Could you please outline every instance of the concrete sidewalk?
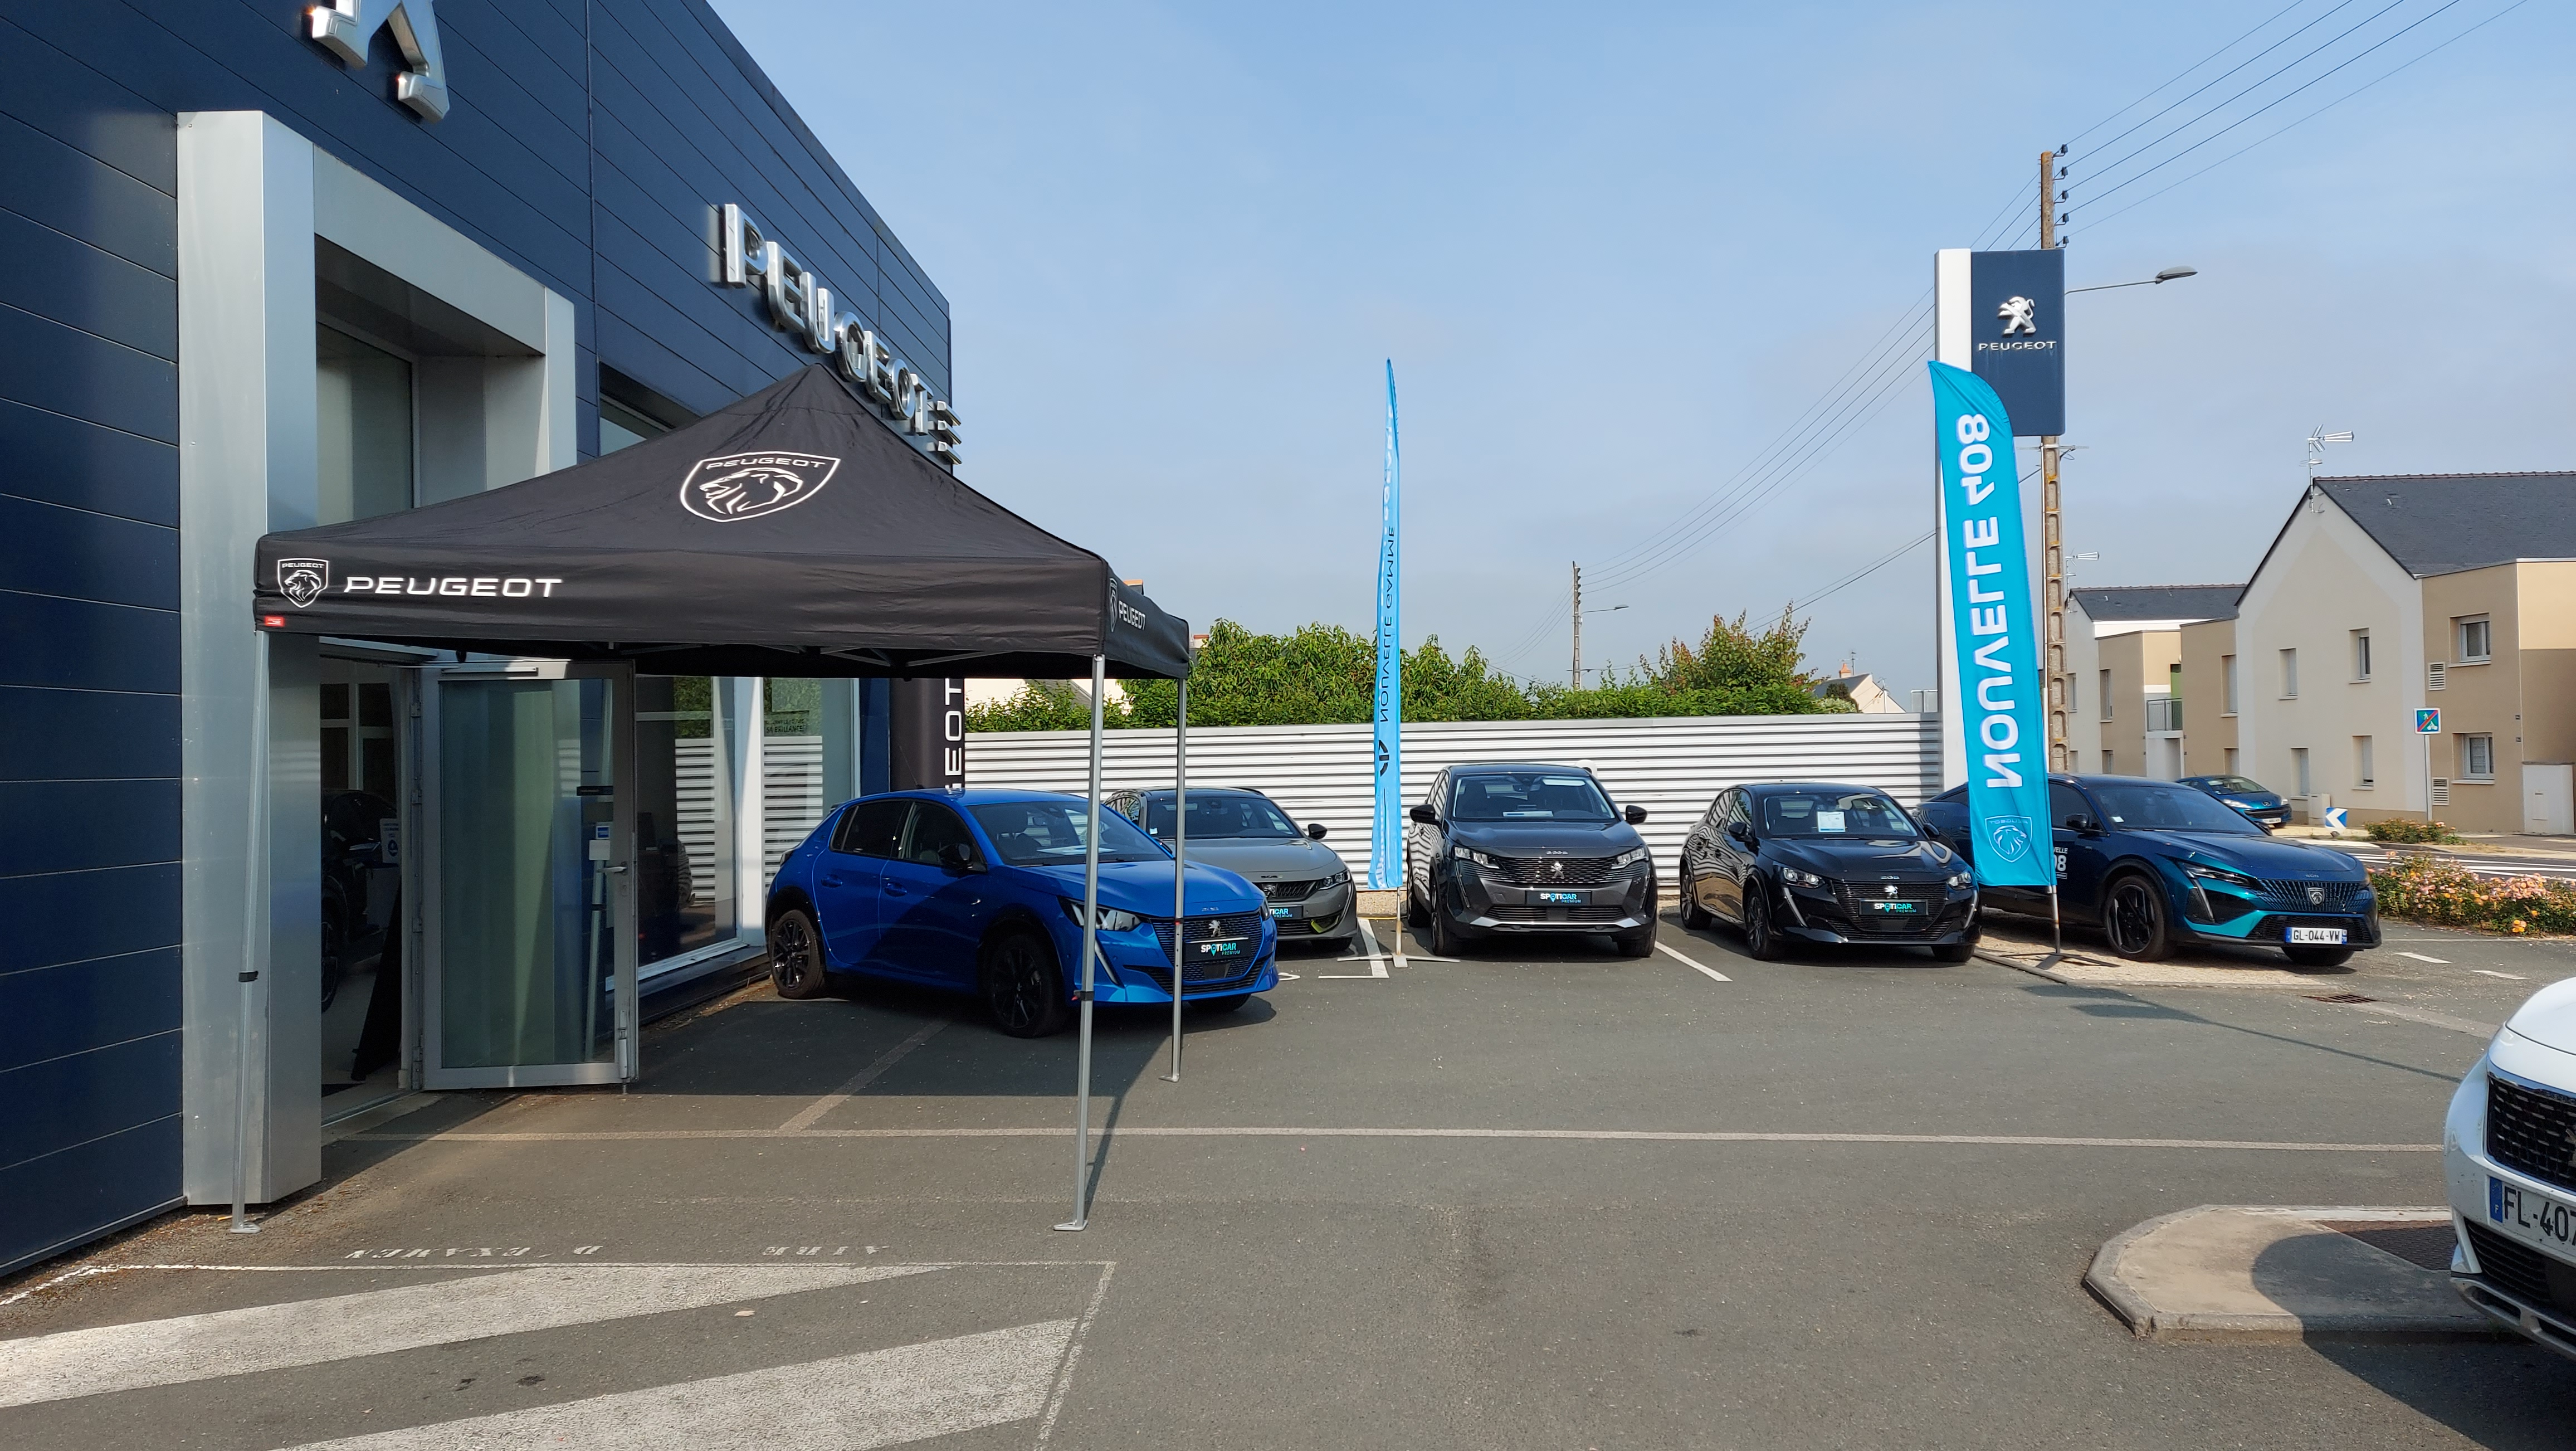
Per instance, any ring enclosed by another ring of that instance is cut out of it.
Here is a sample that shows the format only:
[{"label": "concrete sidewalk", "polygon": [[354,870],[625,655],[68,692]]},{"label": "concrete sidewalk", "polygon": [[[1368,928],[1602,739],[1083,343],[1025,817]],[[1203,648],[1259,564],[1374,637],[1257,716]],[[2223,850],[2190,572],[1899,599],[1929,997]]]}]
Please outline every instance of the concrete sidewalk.
[{"label": "concrete sidewalk", "polygon": [[2511,1338],[2456,1295],[2447,1272],[2452,1232],[2448,1210],[2440,1208],[2298,1207],[2204,1205],[2144,1222],[2106,1243],[2086,1276],[2086,1285],[2142,1339],[2290,1341],[2322,1339],[2407,1341]]}]

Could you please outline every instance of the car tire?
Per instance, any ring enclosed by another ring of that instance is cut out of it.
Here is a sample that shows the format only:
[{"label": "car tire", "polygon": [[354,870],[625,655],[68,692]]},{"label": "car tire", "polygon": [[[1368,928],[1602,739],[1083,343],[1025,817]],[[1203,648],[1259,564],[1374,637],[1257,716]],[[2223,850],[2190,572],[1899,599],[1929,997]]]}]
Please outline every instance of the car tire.
[{"label": "car tire", "polygon": [[2354,956],[2355,948],[2309,945],[2285,945],[2283,949],[2288,960],[2294,966],[2308,968],[2334,968],[2345,964]]},{"label": "car tire", "polygon": [[1448,911],[1435,903],[1428,908],[1431,956],[1456,958],[1461,955],[1462,938],[1458,932]]},{"label": "car tire", "polygon": [[1776,963],[1786,956],[1786,944],[1773,923],[1769,886],[1757,878],[1747,878],[1743,909],[1743,932],[1747,954],[1757,961]]},{"label": "car tire", "polygon": [[1053,946],[1038,930],[1022,927],[1003,930],[987,941],[979,968],[979,996],[995,1028],[1007,1036],[1026,1039],[1043,1038],[1063,1030],[1073,1013],[1066,986]]},{"label": "car tire", "polygon": [[2113,878],[2105,890],[2101,922],[2113,953],[2129,961],[2150,962],[2166,959],[2173,948],[2166,904],[2158,883],[2142,873],[2131,871]]},{"label": "car tire", "polygon": [[1253,994],[1238,994],[1216,998],[1190,1001],[1188,1005],[1192,1010],[1209,1014],[1224,1014],[1238,1011],[1251,1002]]},{"label": "car tire", "polygon": [[1697,899],[1694,876],[1686,872],[1681,877],[1679,885],[1681,900],[1679,907],[1680,922],[1686,929],[1703,930],[1709,927],[1715,919]]},{"label": "car tire", "polygon": [[1954,944],[1939,944],[1930,949],[1933,957],[1936,961],[1948,964],[1964,963],[1973,959],[1975,943],[1961,942]]},{"label": "car tire", "polygon": [[811,914],[800,907],[783,912],[769,925],[769,969],[773,988],[782,999],[808,1000],[822,996],[828,988],[828,970],[821,951],[819,934]]},{"label": "car tire", "polygon": [[1409,852],[1405,860],[1405,872],[1402,905],[1402,926],[1419,928],[1429,926],[1429,915],[1417,898],[1414,891]]},{"label": "car tire", "polygon": [[1628,958],[1643,958],[1651,956],[1656,951],[1658,922],[1651,913],[1644,927],[1613,935],[1613,941],[1620,954]]}]

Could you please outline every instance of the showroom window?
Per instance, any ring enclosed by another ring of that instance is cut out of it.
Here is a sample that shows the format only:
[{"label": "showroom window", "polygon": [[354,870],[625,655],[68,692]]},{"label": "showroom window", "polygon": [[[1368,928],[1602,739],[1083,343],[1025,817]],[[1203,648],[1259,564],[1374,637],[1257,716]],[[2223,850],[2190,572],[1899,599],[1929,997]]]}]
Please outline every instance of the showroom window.
[{"label": "showroom window", "polygon": [[2460,737],[2459,765],[2462,778],[2477,780],[2493,780],[2495,773],[2492,734],[2465,734]]},{"label": "showroom window", "polygon": [[730,719],[731,682],[708,677],[636,676],[636,883],[641,966],[646,968],[735,942],[740,928],[737,789],[741,766],[739,722]]}]

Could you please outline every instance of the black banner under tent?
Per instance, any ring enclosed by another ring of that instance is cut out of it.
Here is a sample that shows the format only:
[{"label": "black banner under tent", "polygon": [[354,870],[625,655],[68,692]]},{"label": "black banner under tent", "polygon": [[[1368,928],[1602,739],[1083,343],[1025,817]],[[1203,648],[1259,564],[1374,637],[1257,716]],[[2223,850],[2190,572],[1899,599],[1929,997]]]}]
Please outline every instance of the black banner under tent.
[{"label": "black banner under tent", "polygon": [[[972,490],[912,448],[828,369],[816,364],[682,428],[590,462],[484,493],[373,518],[264,536],[257,545],[251,591],[259,631],[348,638],[506,656],[627,663],[650,674],[896,679],[1089,677],[1092,705],[1085,924],[1097,921],[1103,687],[1108,677],[1180,680],[1175,782],[1184,791],[1188,625],[1118,578],[1103,558],[1050,534]],[[1086,924],[1080,978],[1074,1217],[1058,1229],[1086,1227],[1091,1171],[1088,1125],[1097,934]],[[1172,1081],[1178,1082],[1181,1046],[1182,932],[1174,932]],[[266,739],[266,649],[255,686],[253,739]],[[246,941],[245,1003],[263,965]],[[234,1228],[251,1227],[238,1165]],[[254,757],[254,801],[266,800],[264,752]],[[266,852],[265,821],[254,811],[250,850]],[[1182,916],[1180,848],[1176,847],[1174,917]]]},{"label": "black banner under tent", "polygon": [[1096,655],[1112,678],[1176,678],[1188,672],[1188,626],[1121,581],[1102,557],[1048,533],[971,489],[911,448],[823,366],[815,365],[682,428],[590,462],[496,490],[373,518],[265,536],[257,547],[254,587],[261,628],[509,655],[631,663],[660,674],[807,677],[1088,677]]}]

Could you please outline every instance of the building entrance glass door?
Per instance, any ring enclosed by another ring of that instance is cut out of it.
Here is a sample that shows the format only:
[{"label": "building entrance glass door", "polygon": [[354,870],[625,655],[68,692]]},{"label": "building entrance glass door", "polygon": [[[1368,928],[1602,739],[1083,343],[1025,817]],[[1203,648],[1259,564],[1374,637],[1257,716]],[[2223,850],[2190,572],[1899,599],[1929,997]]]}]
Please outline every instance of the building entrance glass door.
[{"label": "building entrance glass door", "polygon": [[434,1089],[616,1083],[636,1076],[637,966],[632,860],[633,673],[625,666],[513,661],[427,669],[421,690],[424,847],[417,855],[424,895],[422,1086]]}]

